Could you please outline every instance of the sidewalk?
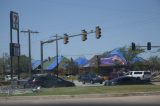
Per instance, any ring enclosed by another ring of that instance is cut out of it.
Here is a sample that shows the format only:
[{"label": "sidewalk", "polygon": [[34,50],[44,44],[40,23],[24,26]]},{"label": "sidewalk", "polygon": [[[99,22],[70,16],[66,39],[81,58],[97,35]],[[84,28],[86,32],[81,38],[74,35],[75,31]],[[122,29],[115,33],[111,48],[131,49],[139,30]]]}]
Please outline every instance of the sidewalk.
[{"label": "sidewalk", "polygon": [[81,98],[98,98],[113,97],[118,97],[133,96],[145,96],[156,95],[160,95],[160,91],[156,92],[140,92],[128,93],[124,93],[108,94],[89,94],[73,95],[54,95],[38,96],[39,95],[35,96],[8,96],[0,97],[0,101],[7,100],[7,101],[12,100],[10,101],[15,100],[40,100],[44,99],[42,100],[48,99],[46,100],[57,99],[72,99],[76,98],[74,99]]}]

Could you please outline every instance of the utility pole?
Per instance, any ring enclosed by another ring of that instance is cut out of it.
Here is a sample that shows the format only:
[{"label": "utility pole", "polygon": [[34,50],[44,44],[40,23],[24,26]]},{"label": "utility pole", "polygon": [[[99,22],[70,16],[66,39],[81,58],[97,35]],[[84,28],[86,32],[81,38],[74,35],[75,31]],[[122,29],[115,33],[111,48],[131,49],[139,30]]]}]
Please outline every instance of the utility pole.
[{"label": "utility pole", "polygon": [[31,63],[31,36],[30,38],[31,33],[34,34],[36,34],[40,32],[29,30],[29,29],[25,31],[23,30],[20,32],[27,33],[28,33],[28,39],[29,53],[29,76],[31,77],[32,64]]},{"label": "utility pole", "polygon": [[3,69],[2,76],[3,78],[5,76],[6,68],[5,62],[6,64],[5,54],[3,52]]},{"label": "utility pole", "polygon": [[42,40],[40,43],[41,56],[41,73],[44,73],[43,66],[43,44],[44,44]]},{"label": "utility pole", "polygon": [[97,59],[97,67],[98,73],[100,71],[99,68],[100,63],[98,54],[96,57]]},{"label": "utility pole", "polygon": [[56,60],[57,64],[56,68],[57,76],[58,78],[58,66],[59,68],[58,59],[58,53],[59,55],[58,50],[58,38],[61,38],[61,36],[58,36],[57,33],[55,36],[51,36],[56,38]]},{"label": "utility pole", "polygon": [[[57,40],[56,41],[56,54],[57,66],[57,78],[58,76],[58,64],[59,66],[58,61],[58,40]],[[56,34],[56,40],[57,38],[57,36]]]}]

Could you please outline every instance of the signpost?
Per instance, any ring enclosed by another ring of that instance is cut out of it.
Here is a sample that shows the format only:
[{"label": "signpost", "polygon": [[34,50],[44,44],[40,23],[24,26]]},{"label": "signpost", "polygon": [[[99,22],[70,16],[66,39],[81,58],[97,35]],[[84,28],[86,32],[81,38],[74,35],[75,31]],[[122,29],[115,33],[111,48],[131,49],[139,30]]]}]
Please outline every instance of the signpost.
[{"label": "signpost", "polygon": [[[19,36],[19,18],[18,13],[11,11],[10,12],[10,54],[11,68],[11,80],[13,80],[13,57],[17,57],[18,65],[17,73],[18,75],[18,79],[20,79],[19,65],[20,55],[20,51]],[[12,37],[13,39],[12,35],[12,31],[15,30],[17,31],[17,43],[13,43]]]}]

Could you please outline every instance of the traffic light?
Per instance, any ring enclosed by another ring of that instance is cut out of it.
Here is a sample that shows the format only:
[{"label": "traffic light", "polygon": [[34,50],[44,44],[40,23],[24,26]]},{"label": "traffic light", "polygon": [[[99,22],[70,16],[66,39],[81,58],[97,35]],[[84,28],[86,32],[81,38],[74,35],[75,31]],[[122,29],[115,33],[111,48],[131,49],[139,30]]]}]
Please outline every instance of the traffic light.
[{"label": "traffic light", "polygon": [[65,32],[64,37],[64,44],[66,44],[70,41],[68,41],[68,36]]},{"label": "traffic light", "polygon": [[132,50],[135,50],[136,48],[135,44],[136,43],[132,42]]},{"label": "traffic light", "polygon": [[86,30],[82,30],[82,41],[88,40],[87,39],[87,31]]},{"label": "traffic light", "polygon": [[96,28],[95,34],[96,32],[96,37],[98,40],[101,36],[101,29],[98,25]]},{"label": "traffic light", "polygon": [[151,42],[147,42],[147,50],[151,50]]}]

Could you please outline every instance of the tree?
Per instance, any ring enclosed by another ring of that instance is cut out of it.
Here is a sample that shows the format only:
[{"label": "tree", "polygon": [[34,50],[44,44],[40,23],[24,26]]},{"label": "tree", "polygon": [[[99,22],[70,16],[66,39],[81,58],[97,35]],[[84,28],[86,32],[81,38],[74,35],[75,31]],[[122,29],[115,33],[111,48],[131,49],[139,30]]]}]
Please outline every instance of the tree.
[{"label": "tree", "polygon": [[2,59],[1,57],[0,60],[0,72],[3,76],[7,70],[8,72],[10,68],[10,64],[9,57],[8,53],[3,53]]},{"label": "tree", "polygon": [[[8,74],[10,73],[10,55],[9,57],[8,53],[4,53],[2,58],[0,58],[0,70],[1,74],[2,72]],[[19,69],[20,73],[24,72],[27,73],[28,72],[28,68],[29,58],[27,56],[23,55],[21,55],[20,58],[20,63],[19,61],[20,65]],[[17,73],[18,67],[17,57],[13,57],[13,69],[14,73]]]},{"label": "tree", "polygon": [[71,59],[68,64],[67,68],[68,72],[68,74],[75,75],[78,73],[78,65],[74,62],[72,58]]},{"label": "tree", "polygon": [[160,57],[156,56],[151,56],[148,60],[150,69],[151,71],[160,70]]},{"label": "tree", "polygon": [[141,70],[146,69],[146,63],[143,62],[145,61],[133,63],[132,60],[140,54],[146,51],[144,50],[146,49],[140,48],[142,47],[137,47],[136,50],[132,50],[132,48],[130,47],[128,48],[125,46],[119,49],[121,50],[119,51],[123,52],[124,56],[125,60],[126,58],[127,65],[128,65],[130,70]]},{"label": "tree", "polygon": [[142,54],[145,50],[145,49],[138,47],[137,48],[137,49],[133,51],[131,47],[128,48],[125,46],[119,49],[122,51],[127,62],[127,64],[130,64],[133,58],[140,54],[141,52]]}]

